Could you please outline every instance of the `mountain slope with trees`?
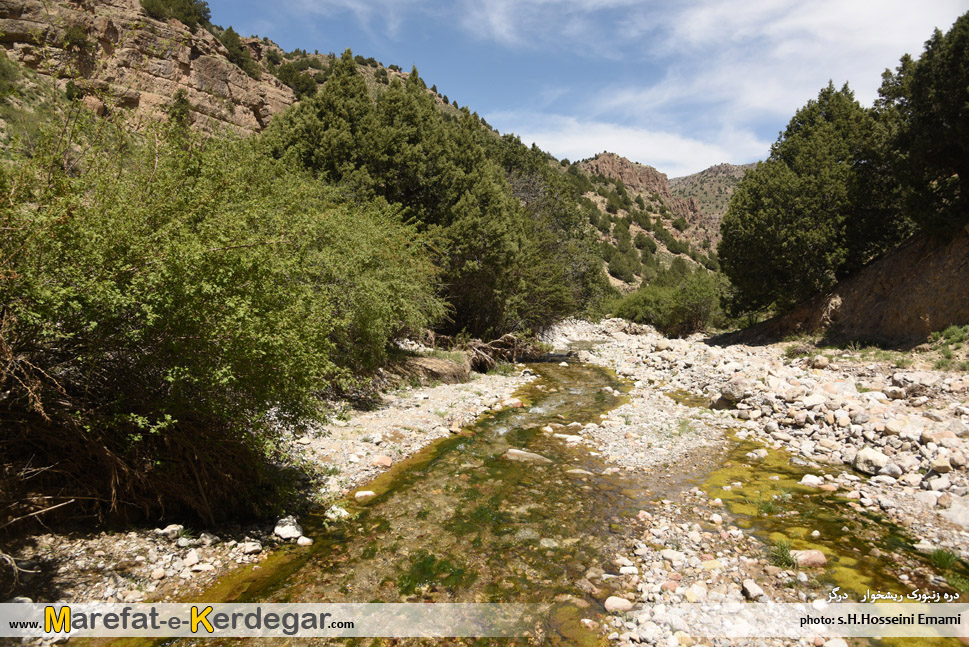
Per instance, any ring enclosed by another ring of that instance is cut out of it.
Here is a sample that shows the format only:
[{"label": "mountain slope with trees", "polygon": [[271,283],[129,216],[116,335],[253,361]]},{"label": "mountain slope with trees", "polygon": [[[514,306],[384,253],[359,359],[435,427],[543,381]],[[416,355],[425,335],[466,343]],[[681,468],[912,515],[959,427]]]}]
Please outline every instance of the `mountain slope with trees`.
[{"label": "mountain slope with trees", "polygon": [[[6,433],[0,439],[0,498],[6,519],[23,518],[62,502],[45,520],[130,520],[175,515],[205,520],[272,514],[291,497],[292,485],[307,475],[280,472],[281,426],[310,424],[327,415],[324,397],[356,390],[382,365],[396,340],[431,330],[486,338],[537,333],[562,318],[595,307],[609,291],[593,237],[567,173],[546,154],[495,132],[473,113],[446,106],[414,70],[405,78],[374,86],[348,51],[315,93],[278,117],[264,134],[243,139],[195,130],[175,103],[164,121],[153,123],[119,109],[101,115],[86,109],[81,96],[64,97],[34,137],[11,139],[0,175],[0,223],[7,234],[0,243],[0,416]],[[1,101],[17,102],[31,74],[17,72]]]},{"label": "mountain slope with trees", "polygon": [[[947,33],[936,31],[917,60],[906,54],[895,71],[885,71],[879,99],[871,109],[860,106],[847,85],[838,90],[831,84],[798,111],[772,148],[769,158],[745,175],[732,199],[722,227],[721,261],[735,289],[732,305],[736,312],[797,310],[799,325],[832,326],[854,336],[867,330],[873,338],[888,342],[914,339],[951,324],[965,325],[964,313],[947,301],[967,302],[964,281],[926,261],[939,249],[952,252],[945,262],[957,270],[968,263],[965,246],[956,244],[969,220],[966,196],[969,120],[969,14],[962,15]],[[806,316],[797,304],[822,293],[837,295],[843,291],[861,302],[833,310],[855,314],[841,317]],[[934,293],[904,297],[896,291],[874,287],[899,272],[922,278],[908,287]],[[893,325],[883,324],[882,316],[874,316],[872,299],[887,299],[886,310],[908,304],[911,311],[892,315]],[[902,253],[886,256],[908,264],[878,263],[862,271],[868,264],[893,250],[915,233],[904,249],[922,251],[922,258]],[[939,280],[956,281],[956,285],[939,285]],[[854,276],[843,288],[835,285]],[[868,292],[851,287],[866,284]]]},{"label": "mountain slope with trees", "polygon": [[715,242],[719,242],[720,224],[737,186],[748,170],[752,169],[756,164],[735,165],[731,164],[718,164],[692,175],[669,179],[671,194],[684,199],[694,199],[700,211],[710,219],[710,229],[716,232]]}]

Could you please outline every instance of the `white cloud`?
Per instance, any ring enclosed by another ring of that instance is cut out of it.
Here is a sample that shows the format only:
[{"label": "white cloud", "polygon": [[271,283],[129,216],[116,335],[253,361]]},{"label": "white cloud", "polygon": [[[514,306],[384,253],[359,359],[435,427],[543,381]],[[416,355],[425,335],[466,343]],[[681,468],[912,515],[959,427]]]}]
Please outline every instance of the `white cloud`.
[{"label": "white cloud", "polygon": [[[945,30],[964,9],[958,0],[944,0],[918,4],[900,0],[873,2],[844,2],[840,0],[818,0],[811,3],[769,0],[725,3],[721,0],[695,0],[666,7],[642,6],[631,8],[630,18],[613,39],[628,64],[638,63],[662,70],[657,81],[631,84],[627,78],[601,84],[575,112],[586,118],[678,133],[688,139],[727,145],[723,132],[748,132],[773,123],[778,131],[795,111],[831,80],[838,86],[848,81],[860,102],[870,105],[876,97],[882,70],[894,66],[903,53],[919,54],[935,26]],[[743,159],[742,149],[730,147],[726,156],[731,162]],[[768,154],[766,145],[759,156]]]},{"label": "white cloud", "polygon": [[718,163],[729,161],[742,162],[757,160],[769,144],[759,140],[752,133],[740,131],[722,131],[714,141],[705,141],[665,131],[593,120],[584,120],[569,116],[534,113],[497,113],[488,117],[489,122],[505,130],[516,132],[527,145],[535,144],[559,158],[584,159],[606,150],[654,167],[672,177],[686,175]]}]

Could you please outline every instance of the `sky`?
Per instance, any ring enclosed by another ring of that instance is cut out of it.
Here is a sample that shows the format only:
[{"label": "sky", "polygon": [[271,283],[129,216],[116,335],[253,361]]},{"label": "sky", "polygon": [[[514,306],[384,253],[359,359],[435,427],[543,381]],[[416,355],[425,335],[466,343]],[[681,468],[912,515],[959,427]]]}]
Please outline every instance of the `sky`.
[{"label": "sky", "polygon": [[678,178],[721,162],[746,163],[763,159],[793,114],[831,80],[839,87],[847,82],[863,105],[872,105],[885,68],[894,68],[903,54],[919,55],[935,27],[946,31],[967,8],[965,0],[682,0],[662,2],[648,0],[276,0],[209,0],[213,21],[245,35],[267,36],[287,49],[342,53],[346,49],[409,70],[415,65],[424,81],[478,114],[503,133],[514,133],[558,157],[575,161],[609,150]]}]

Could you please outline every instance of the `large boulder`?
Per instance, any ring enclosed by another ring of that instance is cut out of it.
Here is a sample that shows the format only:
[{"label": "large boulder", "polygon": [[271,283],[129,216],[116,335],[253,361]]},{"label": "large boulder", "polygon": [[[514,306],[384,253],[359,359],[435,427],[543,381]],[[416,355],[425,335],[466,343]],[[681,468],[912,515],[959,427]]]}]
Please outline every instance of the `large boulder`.
[{"label": "large boulder", "polygon": [[856,470],[863,473],[871,475],[875,475],[889,463],[889,458],[879,451],[867,446],[858,451],[854,459],[853,465]]},{"label": "large boulder", "polygon": [[722,386],[721,395],[724,400],[735,403],[743,400],[747,393],[751,388],[750,382],[741,375],[735,375]]},{"label": "large boulder", "polygon": [[969,529],[969,499],[964,497],[960,498],[953,498],[949,509],[942,513],[944,517],[954,524]]},{"label": "large boulder", "polygon": [[824,554],[818,550],[793,550],[789,552],[799,567],[818,567],[826,565],[827,560]]},{"label": "large boulder", "polygon": [[287,516],[278,521],[273,533],[282,539],[287,540],[296,539],[303,535],[302,529],[293,516]]}]

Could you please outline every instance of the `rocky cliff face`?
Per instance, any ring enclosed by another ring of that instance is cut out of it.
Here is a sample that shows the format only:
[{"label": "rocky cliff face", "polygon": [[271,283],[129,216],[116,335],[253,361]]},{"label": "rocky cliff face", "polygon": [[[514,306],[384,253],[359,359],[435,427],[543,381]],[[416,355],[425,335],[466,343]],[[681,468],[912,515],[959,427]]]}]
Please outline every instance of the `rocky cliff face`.
[{"label": "rocky cliff face", "polygon": [[[256,80],[228,60],[226,50],[216,38],[202,28],[193,33],[178,21],[161,22],[144,15],[138,0],[76,0],[56,3],[39,0],[0,0],[0,41],[10,57],[44,75],[50,76],[64,88],[70,80],[85,94],[85,102],[99,113],[119,106],[154,115],[163,111],[182,90],[192,107],[191,121],[204,130],[224,128],[243,134],[261,131],[274,116],[296,101],[292,91],[266,72]],[[265,43],[252,39],[245,41],[255,59],[260,60]]]},{"label": "rocky cliff face", "polygon": [[676,216],[682,216],[692,225],[703,227],[707,218],[703,215],[697,202],[691,198],[684,199],[672,193],[667,176],[652,167],[634,162],[610,152],[604,152],[591,159],[579,163],[580,168],[590,174],[596,174],[621,180],[629,190],[646,195],[658,194]]}]

